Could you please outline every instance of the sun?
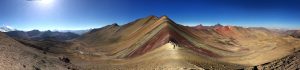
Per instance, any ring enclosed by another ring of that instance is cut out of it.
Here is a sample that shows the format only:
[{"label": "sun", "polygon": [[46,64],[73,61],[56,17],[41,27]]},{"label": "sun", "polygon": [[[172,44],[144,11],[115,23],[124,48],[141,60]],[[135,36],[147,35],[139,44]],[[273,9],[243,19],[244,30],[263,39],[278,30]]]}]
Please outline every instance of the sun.
[{"label": "sun", "polygon": [[48,6],[53,4],[54,0],[39,0],[39,4],[44,6]]},{"label": "sun", "polygon": [[45,4],[52,4],[53,2],[53,0],[41,0],[40,3]]}]

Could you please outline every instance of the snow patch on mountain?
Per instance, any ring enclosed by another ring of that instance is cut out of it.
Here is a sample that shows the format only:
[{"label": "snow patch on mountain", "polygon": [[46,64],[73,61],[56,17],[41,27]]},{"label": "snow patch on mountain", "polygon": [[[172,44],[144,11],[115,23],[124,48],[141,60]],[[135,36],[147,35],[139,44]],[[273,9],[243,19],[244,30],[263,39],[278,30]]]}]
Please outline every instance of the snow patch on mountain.
[{"label": "snow patch on mountain", "polygon": [[1,27],[0,28],[0,32],[4,32],[15,31],[15,29],[9,26],[3,26]]}]

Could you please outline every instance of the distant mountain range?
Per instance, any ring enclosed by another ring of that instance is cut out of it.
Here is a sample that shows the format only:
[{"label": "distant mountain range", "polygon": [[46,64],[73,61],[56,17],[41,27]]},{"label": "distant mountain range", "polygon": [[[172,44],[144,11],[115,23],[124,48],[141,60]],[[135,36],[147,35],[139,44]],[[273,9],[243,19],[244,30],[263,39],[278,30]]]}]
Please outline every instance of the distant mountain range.
[{"label": "distant mountain range", "polygon": [[63,41],[69,40],[79,37],[80,35],[70,32],[66,32],[50,31],[51,30],[45,31],[33,30],[31,31],[13,31],[5,32],[8,36],[19,39],[34,40],[39,41],[48,40]]},{"label": "distant mountain range", "polygon": [[54,30],[50,31],[52,30],[42,31],[36,30],[26,31],[18,30],[12,27],[8,26],[3,26],[1,27],[0,28],[0,32],[3,32],[9,36],[17,39],[31,40],[38,41],[48,40],[63,41],[69,40],[79,37],[81,35],[86,33],[90,31],[90,30],[86,29],[88,30]]},{"label": "distant mountain range", "polygon": [[92,29],[89,29],[85,30],[54,30],[52,31],[65,32],[69,32],[74,33],[80,35],[84,34],[90,31]]},{"label": "distant mountain range", "polygon": [[[60,32],[69,32],[74,33],[80,35],[81,35],[90,31],[92,29],[88,29],[84,30],[48,30],[46,31]],[[5,32],[16,31],[18,30],[14,28],[9,26],[4,26],[0,27],[0,32]],[[23,30],[19,30],[17,31],[21,31]],[[32,31],[34,31],[33,29]]]}]

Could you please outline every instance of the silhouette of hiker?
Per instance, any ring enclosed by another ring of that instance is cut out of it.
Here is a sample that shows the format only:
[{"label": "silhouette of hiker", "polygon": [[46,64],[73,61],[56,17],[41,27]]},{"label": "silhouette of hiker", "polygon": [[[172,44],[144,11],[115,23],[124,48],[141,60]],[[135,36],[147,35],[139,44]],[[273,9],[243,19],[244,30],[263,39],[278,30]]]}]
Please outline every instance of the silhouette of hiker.
[{"label": "silhouette of hiker", "polygon": [[175,49],[175,45],[173,45],[173,49]]}]

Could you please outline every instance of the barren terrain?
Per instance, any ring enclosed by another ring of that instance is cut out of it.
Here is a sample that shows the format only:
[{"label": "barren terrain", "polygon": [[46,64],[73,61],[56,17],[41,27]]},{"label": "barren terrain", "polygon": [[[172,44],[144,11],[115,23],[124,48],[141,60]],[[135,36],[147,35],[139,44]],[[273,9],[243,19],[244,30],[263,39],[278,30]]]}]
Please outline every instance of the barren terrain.
[{"label": "barren terrain", "polygon": [[200,25],[191,27],[178,24],[166,16],[159,17],[153,16],[139,19],[124,25],[113,24],[97,29],[95,29],[75,39],[63,41],[47,40],[40,41],[12,38],[2,33],[0,37],[0,62],[0,66],[1,70],[33,70],[31,69],[40,70],[66,70],[70,69],[79,70],[153,70],[218,70],[255,69],[264,70],[275,69],[282,70],[286,69],[291,70],[299,69],[299,58],[300,40],[296,33],[286,32],[278,32],[263,28],[247,28],[236,26],[224,26],[219,24],[214,26],[206,26]]}]

